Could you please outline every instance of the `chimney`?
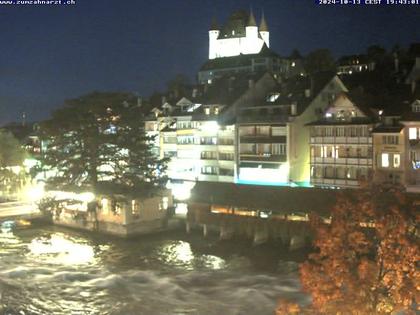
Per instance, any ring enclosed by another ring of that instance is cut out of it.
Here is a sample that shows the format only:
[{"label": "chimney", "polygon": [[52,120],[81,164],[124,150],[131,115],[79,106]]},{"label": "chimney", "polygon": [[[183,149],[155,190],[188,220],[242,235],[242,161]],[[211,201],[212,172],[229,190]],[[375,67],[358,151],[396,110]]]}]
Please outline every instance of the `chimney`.
[{"label": "chimney", "polygon": [[198,93],[198,92],[197,88],[194,88],[192,92],[192,98],[196,98]]},{"label": "chimney", "polygon": [[411,85],[411,90],[412,94],[414,94],[416,90],[416,81],[414,80],[412,80]]},{"label": "chimney", "polygon": [[248,85],[250,89],[254,87],[255,85],[255,83],[253,79],[249,79],[248,81]]},{"label": "chimney", "polygon": [[162,104],[162,105],[166,103],[166,96],[162,96],[161,100]]}]

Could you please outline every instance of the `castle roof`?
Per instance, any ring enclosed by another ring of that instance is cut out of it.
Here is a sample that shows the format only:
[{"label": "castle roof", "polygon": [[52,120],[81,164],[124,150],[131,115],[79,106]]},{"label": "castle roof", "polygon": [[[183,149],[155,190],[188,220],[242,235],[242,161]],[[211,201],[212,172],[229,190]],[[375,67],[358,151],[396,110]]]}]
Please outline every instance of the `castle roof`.
[{"label": "castle roof", "polygon": [[213,17],[210,28],[210,30],[219,30],[219,26],[217,22],[216,18]]},{"label": "castle roof", "polygon": [[[249,13],[244,10],[239,10],[232,13],[228,20],[222,28],[218,38],[221,39],[226,38],[230,38],[245,37],[246,33],[245,27],[249,24],[250,17]],[[255,17],[254,20],[255,23]]]},{"label": "castle roof", "polygon": [[249,15],[247,26],[254,26],[256,27],[257,25],[253,12],[251,11]]},{"label": "castle roof", "polygon": [[264,13],[263,12],[260,25],[259,30],[261,32],[269,32],[268,26],[266,21]]}]

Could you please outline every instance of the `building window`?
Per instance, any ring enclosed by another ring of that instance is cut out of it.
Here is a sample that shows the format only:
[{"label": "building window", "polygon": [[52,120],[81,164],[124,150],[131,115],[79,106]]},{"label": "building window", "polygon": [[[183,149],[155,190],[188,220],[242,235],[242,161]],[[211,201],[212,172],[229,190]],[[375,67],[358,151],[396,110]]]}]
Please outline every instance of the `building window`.
[{"label": "building window", "polygon": [[395,168],[399,168],[400,166],[400,154],[394,154],[393,157],[393,167]]},{"label": "building window", "polygon": [[384,167],[389,167],[389,154],[387,153],[382,153],[381,158],[381,166]]},{"label": "building window", "polygon": [[205,107],[204,110],[204,111],[206,115],[210,115],[210,108],[209,107]]},{"label": "building window", "polygon": [[417,113],[420,112],[420,105],[419,103],[415,103],[414,105],[413,103],[412,110],[412,111]]},{"label": "building window", "polygon": [[409,139],[412,140],[416,140],[417,138],[417,128],[409,128]]},{"label": "building window", "polygon": [[399,143],[399,137],[397,136],[383,136],[382,142],[384,143],[382,144],[398,145]]},{"label": "building window", "polygon": [[215,107],[214,108],[214,114],[217,115],[219,114],[219,107],[217,106]]},{"label": "building window", "polygon": [[205,166],[201,167],[201,174],[213,175],[217,175],[218,168],[217,167],[209,166]]},{"label": "building window", "polygon": [[283,144],[273,143],[272,146],[272,154],[275,155],[286,155],[286,148],[287,148],[285,143]]}]

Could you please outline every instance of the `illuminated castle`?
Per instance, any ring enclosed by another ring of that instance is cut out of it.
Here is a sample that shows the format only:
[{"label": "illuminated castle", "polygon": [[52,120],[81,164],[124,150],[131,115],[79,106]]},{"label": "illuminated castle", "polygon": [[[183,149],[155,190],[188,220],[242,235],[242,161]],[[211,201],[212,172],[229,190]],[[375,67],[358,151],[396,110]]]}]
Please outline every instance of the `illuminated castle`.
[{"label": "illuminated castle", "polygon": [[232,14],[226,23],[221,29],[220,29],[214,20],[209,31],[209,59],[213,59],[223,57],[237,56],[241,54],[256,54],[260,52],[263,47],[264,43],[269,47],[269,33],[267,24],[264,15],[262,15],[260,26],[258,27],[252,11],[248,14],[246,11],[240,10]]}]

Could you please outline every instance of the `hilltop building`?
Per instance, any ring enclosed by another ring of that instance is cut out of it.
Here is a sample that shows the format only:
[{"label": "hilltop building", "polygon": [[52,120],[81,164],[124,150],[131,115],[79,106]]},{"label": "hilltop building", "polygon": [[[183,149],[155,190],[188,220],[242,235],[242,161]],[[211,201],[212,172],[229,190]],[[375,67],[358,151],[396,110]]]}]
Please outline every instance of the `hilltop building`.
[{"label": "hilltop building", "polygon": [[198,80],[200,84],[210,84],[216,79],[228,75],[233,75],[241,73],[262,73],[267,71],[271,72],[274,76],[283,77],[304,73],[300,56],[293,55],[288,58],[280,57],[277,53],[270,49],[270,34],[267,22],[263,13],[258,27],[252,10],[250,13],[242,10],[233,13],[222,27],[219,27],[214,20],[209,31],[209,60],[204,63],[198,73]]},{"label": "hilltop building", "polygon": [[228,57],[251,54],[258,54],[261,50],[264,44],[268,47],[270,46],[269,39],[269,30],[264,15],[262,15],[260,26],[258,28],[254,15],[252,11],[249,13],[243,10],[240,10],[233,13],[224,26],[220,28],[214,20],[209,31],[209,59]]}]

